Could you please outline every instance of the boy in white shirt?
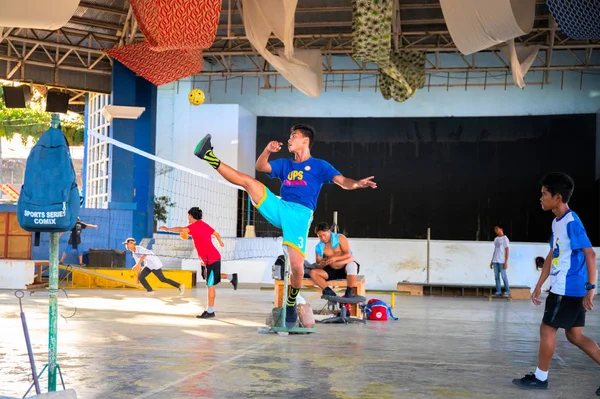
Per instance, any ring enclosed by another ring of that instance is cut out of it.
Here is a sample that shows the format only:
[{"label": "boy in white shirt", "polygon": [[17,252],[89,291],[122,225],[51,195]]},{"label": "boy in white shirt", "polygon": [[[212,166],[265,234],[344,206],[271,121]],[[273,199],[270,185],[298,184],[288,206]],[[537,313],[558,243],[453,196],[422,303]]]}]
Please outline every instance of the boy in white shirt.
[{"label": "boy in white shirt", "polygon": [[145,278],[152,272],[161,282],[169,284],[179,289],[180,295],[183,295],[185,288],[184,284],[180,284],[172,280],[165,277],[162,271],[163,264],[160,260],[152,251],[140,246],[136,246],[136,242],[134,238],[127,238],[123,243],[129,251],[131,251],[136,262],[136,265],[132,268],[137,271],[138,271],[144,266],[139,275],[139,280],[149,294],[153,295],[154,291]]},{"label": "boy in white shirt", "polygon": [[509,238],[504,234],[503,227],[499,225],[495,225],[495,232],[497,236],[494,240],[494,251],[491,263],[489,268],[494,270],[496,287],[496,291],[495,295],[498,296],[502,295],[500,280],[501,275],[504,285],[504,296],[506,297],[510,296],[510,289],[506,271],[508,267],[509,249]]}]

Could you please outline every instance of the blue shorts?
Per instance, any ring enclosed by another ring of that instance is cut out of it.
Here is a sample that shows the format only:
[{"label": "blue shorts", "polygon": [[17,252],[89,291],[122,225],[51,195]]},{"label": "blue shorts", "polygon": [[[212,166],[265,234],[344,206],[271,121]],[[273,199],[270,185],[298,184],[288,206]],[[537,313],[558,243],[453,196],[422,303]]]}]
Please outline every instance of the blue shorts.
[{"label": "blue shorts", "polygon": [[74,250],[75,251],[76,251],[78,255],[81,255],[82,253],[80,247],[81,249],[81,244],[78,245],[77,248],[73,248],[72,244],[68,244],[64,252],[68,254],[69,253]]},{"label": "blue shorts", "polygon": [[296,249],[305,257],[308,233],[311,224],[313,219],[313,211],[306,206],[292,202],[286,201],[275,195],[265,186],[265,192],[256,207],[263,216],[273,225],[283,230],[283,245],[287,245]]}]

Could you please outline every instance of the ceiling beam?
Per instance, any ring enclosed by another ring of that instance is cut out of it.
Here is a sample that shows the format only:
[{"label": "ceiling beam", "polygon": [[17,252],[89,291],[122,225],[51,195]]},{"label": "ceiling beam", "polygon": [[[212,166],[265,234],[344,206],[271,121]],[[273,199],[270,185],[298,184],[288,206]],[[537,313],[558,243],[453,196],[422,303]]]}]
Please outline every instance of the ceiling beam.
[{"label": "ceiling beam", "polygon": [[[467,73],[502,72],[510,72],[510,67],[455,67],[451,68],[426,68],[426,73],[436,73],[440,72],[447,73]],[[276,71],[243,70],[228,72],[224,70],[222,71],[202,71],[196,75],[207,76],[242,76],[249,75],[251,76],[276,75],[280,73]],[[554,71],[575,70],[579,71],[588,69],[595,70],[600,70],[600,65],[592,65],[588,66],[580,65],[566,65],[564,66],[555,66],[547,67],[543,66],[535,67],[531,67],[528,71]],[[324,71],[324,75],[331,74],[379,74],[378,68],[371,68],[369,69],[332,69],[329,71]]]},{"label": "ceiling beam", "polygon": [[79,7],[95,10],[101,11],[112,14],[121,16],[125,16],[127,13],[127,11],[117,9],[99,5],[97,4],[93,4],[85,2],[79,2]]}]

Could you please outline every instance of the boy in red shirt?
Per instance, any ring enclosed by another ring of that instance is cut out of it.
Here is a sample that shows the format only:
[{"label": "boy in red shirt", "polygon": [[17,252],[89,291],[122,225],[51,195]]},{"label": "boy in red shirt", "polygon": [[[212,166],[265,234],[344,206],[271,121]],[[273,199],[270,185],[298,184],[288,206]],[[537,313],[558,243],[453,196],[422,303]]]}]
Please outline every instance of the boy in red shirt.
[{"label": "boy in red shirt", "polygon": [[188,212],[188,220],[190,224],[186,227],[176,227],[168,228],[162,225],[158,230],[167,232],[186,233],[191,235],[197,252],[202,264],[202,276],[206,282],[208,294],[208,308],[196,318],[215,318],[214,305],[216,293],[215,286],[223,279],[228,279],[237,291],[238,279],[237,273],[231,274],[221,273],[221,255],[212,242],[212,235],[216,238],[220,246],[224,246],[220,234],[202,220],[202,210],[197,207],[193,207]]}]

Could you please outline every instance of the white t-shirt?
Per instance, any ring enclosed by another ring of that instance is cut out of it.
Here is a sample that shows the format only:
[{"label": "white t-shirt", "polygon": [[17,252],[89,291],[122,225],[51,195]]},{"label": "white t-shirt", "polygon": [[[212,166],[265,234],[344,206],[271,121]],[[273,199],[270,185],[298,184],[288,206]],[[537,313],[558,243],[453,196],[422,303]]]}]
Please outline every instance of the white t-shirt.
[{"label": "white t-shirt", "polygon": [[505,234],[504,236],[500,237],[496,237],[494,240],[494,246],[495,248],[492,263],[499,263],[504,264],[506,260],[506,254],[505,249],[509,247],[509,240]]},{"label": "white t-shirt", "polygon": [[151,270],[155,270],[162,269],[163,265],[159,258],[151,251],[141,246],[136,246],[135,252],[133,252],[133,256],[137,264],[143,255],[147,255],[144,262],[144,266]]},{"label": "white t-shirt", "polygon": [[558,295],[581,297],[586,295],[585,283],[588,282],[588,276],[585,256],[583,249],[592,247],[584,227],[580,219],[573,211],[570,210],[560,218],[555,218],[552,224],[552,238],[550,242],[553,250],[552,255],[552,264],[550,272],[550,276],[551,292]]}]

